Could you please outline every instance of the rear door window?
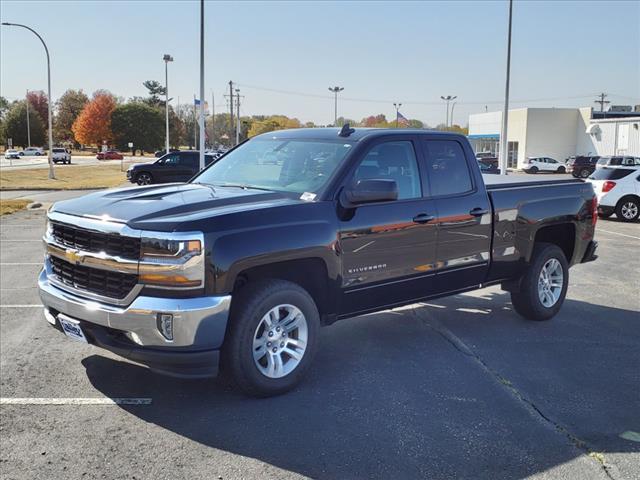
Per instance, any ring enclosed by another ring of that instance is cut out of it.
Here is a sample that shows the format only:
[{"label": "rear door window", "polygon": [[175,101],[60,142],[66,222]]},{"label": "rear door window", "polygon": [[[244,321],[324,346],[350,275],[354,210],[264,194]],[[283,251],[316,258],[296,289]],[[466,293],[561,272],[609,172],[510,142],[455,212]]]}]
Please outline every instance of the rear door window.
[{"label": "rear door window", "polygon": [[615,180],[623,178],[635,171],[634,169],[616,168],[608,168],[604,168],[598,169],[590,176],[591,179],[598,180]]},{"label": "rear door window", "polygon": [[425,148],[425,153],[427,164],[427,175],[430,186],[430,191],[433,196],[443,196],[448,195],[463,194],[472,190],[473,186],[469,169],[463,149],[460,143],[454,140],[426,140],[423,144]]}]

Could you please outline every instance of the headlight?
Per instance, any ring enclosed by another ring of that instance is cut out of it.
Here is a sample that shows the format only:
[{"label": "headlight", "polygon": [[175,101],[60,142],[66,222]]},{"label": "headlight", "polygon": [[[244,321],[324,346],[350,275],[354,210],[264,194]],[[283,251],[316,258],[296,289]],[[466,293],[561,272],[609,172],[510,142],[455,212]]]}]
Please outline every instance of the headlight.
[{"label": "headlight", "polygon": [[204,287],[204,263],[203,242],[202,233],[191,233],[189,234],[176,234],[180,238],[142,238],[139,271],[139,277],[141,282],[147,285],[163,288],[183,288],[190,289]]}]

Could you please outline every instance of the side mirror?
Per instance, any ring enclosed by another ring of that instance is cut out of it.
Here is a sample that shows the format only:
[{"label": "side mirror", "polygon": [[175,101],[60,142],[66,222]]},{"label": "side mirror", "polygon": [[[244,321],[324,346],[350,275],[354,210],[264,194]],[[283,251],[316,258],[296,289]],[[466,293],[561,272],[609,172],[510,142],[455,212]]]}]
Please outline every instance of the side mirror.
[{"label": "side mirror", "polygon": [[341,204],[346,208],[348,208],[363,204],[378,202],[391,201],[397,200],[398,196],[398,189],[397,184],[394,180],[386,179],[367,179],[363,180],[359,180],[355,185],[351,185],[344,188],[340,196]]}]

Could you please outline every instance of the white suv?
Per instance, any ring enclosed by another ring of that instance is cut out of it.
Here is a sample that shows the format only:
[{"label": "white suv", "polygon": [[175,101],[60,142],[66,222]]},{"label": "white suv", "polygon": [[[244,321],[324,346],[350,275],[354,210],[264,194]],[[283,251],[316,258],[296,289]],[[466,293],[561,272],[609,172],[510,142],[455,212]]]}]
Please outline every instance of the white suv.
[{"label": "white suv", "polygon": [[42,148],[38,147],[28,147],[24,149],[19,153],[22,156],[39,156],[44,155],[44,151]]},{"label": "white suv", "polygon": [[598,212],[601,218],[606,218],[615,213],[619,220],[630,222],[637,221],[640,214],[640,166],[612,166],[597,169],[587,180],[592,184],[598,200]]},{"label": "white suv", "polygon": [[68,150],[64,148],[52,148],[52,161],[57,164],[59,162],[69,164],[71,163],[71,156]]},{"label": "white suv", "polygon": [[602,168],[606,166],[640,166],[640,157],[626,156],[612,156],[608,157],[601,157],[597,162],[596,167],[597,169]]},{"label": "white suv", "polygon": [[524,160],[524,166],[523,170],[527,173],[531,173],[534,174],[540,172],[566,173],[566,167],[564,163],[549,157],[534,157],[532,158],[528,158]]}]

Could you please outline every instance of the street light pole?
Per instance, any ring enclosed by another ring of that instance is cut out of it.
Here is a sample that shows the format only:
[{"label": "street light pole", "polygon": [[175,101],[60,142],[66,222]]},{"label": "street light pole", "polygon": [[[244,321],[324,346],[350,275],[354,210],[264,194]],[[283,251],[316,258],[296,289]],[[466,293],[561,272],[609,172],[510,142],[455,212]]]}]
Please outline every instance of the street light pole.
[{"label": "street light pole", "polygon": [[173,57],[169,54],[165,54],[163,58],[165,65],[165,106],[166,128],[166,148],[165,153],[169,153],[170,148],[169,127],[169,105],[168,82],[168,63],[173,61]]},{"label": "street light pole", "polygon": [[28,147],[31,147],[30,123],[29,110],[29,102],[28,95],[29,91],[27,89],[26,94],[26,113],[27,133],[27,139]]},{"label": "street light pole", "polygon": [[446,119],[445,128],[448,129],[449,127],[449,102],[457,98],[457,96],[454,96],[448,95],[446,96],[441,96],[440,98],[445,101],[446,101]]},{"label": "street light pole", "polygon": [[6,22],[2,22],[2,25],[7,26],[15,26],[24,28],[36,35],[41,42],[46,52],[47,64],[48,88],[48,152],[49,174],[49,179],[55,179],[55,176],[52,158],[52,149],[53,145],[52,132],[52,115],[51,88],[50,59],[49,51],[46,44],[40,35],[33,29],[25,25]]},{"label": "street light pole", "polygon": [[499,154],[500,158],[500,175],[507,175],[508,140],[507,134],[508,132],[508,119],[509,97],[510,75],[511,40],[512,26],[512,16],[513,0],[509,0],[508,31],[507,54],[506,76],[505,95],[505,100],[502,118],[502,127],[500,141],[501,145]]},{"label": "street light pole", "polygon": [[205,165],[205,127],[204,104],[204,24],[204,0],[200,0],[200,5],[200,113],[199,117],[200,121],[199,130],[200,130],[199,147],[199,162],[200,170],[204,169]]},{"label": "street light pole", "polygon": [[452,107],[451,105],[450,121],[450,125],[452,128],[453,124],[453,115],[455,106],[457,102],[453,102]]},{"label": "street light pole", "polygon": [[399,113],[399,109],[402,105],[402,103],[393,103],[394,106],[396,110],[396,114],[395,127],[398,128],[398,121]]},{"label": "street light pole", "polygon": [[342,87],[334,86],[336,87],[329,87],[328,90],[334,93],[334,126],[337,126],[337,94],[345,89]]}]

